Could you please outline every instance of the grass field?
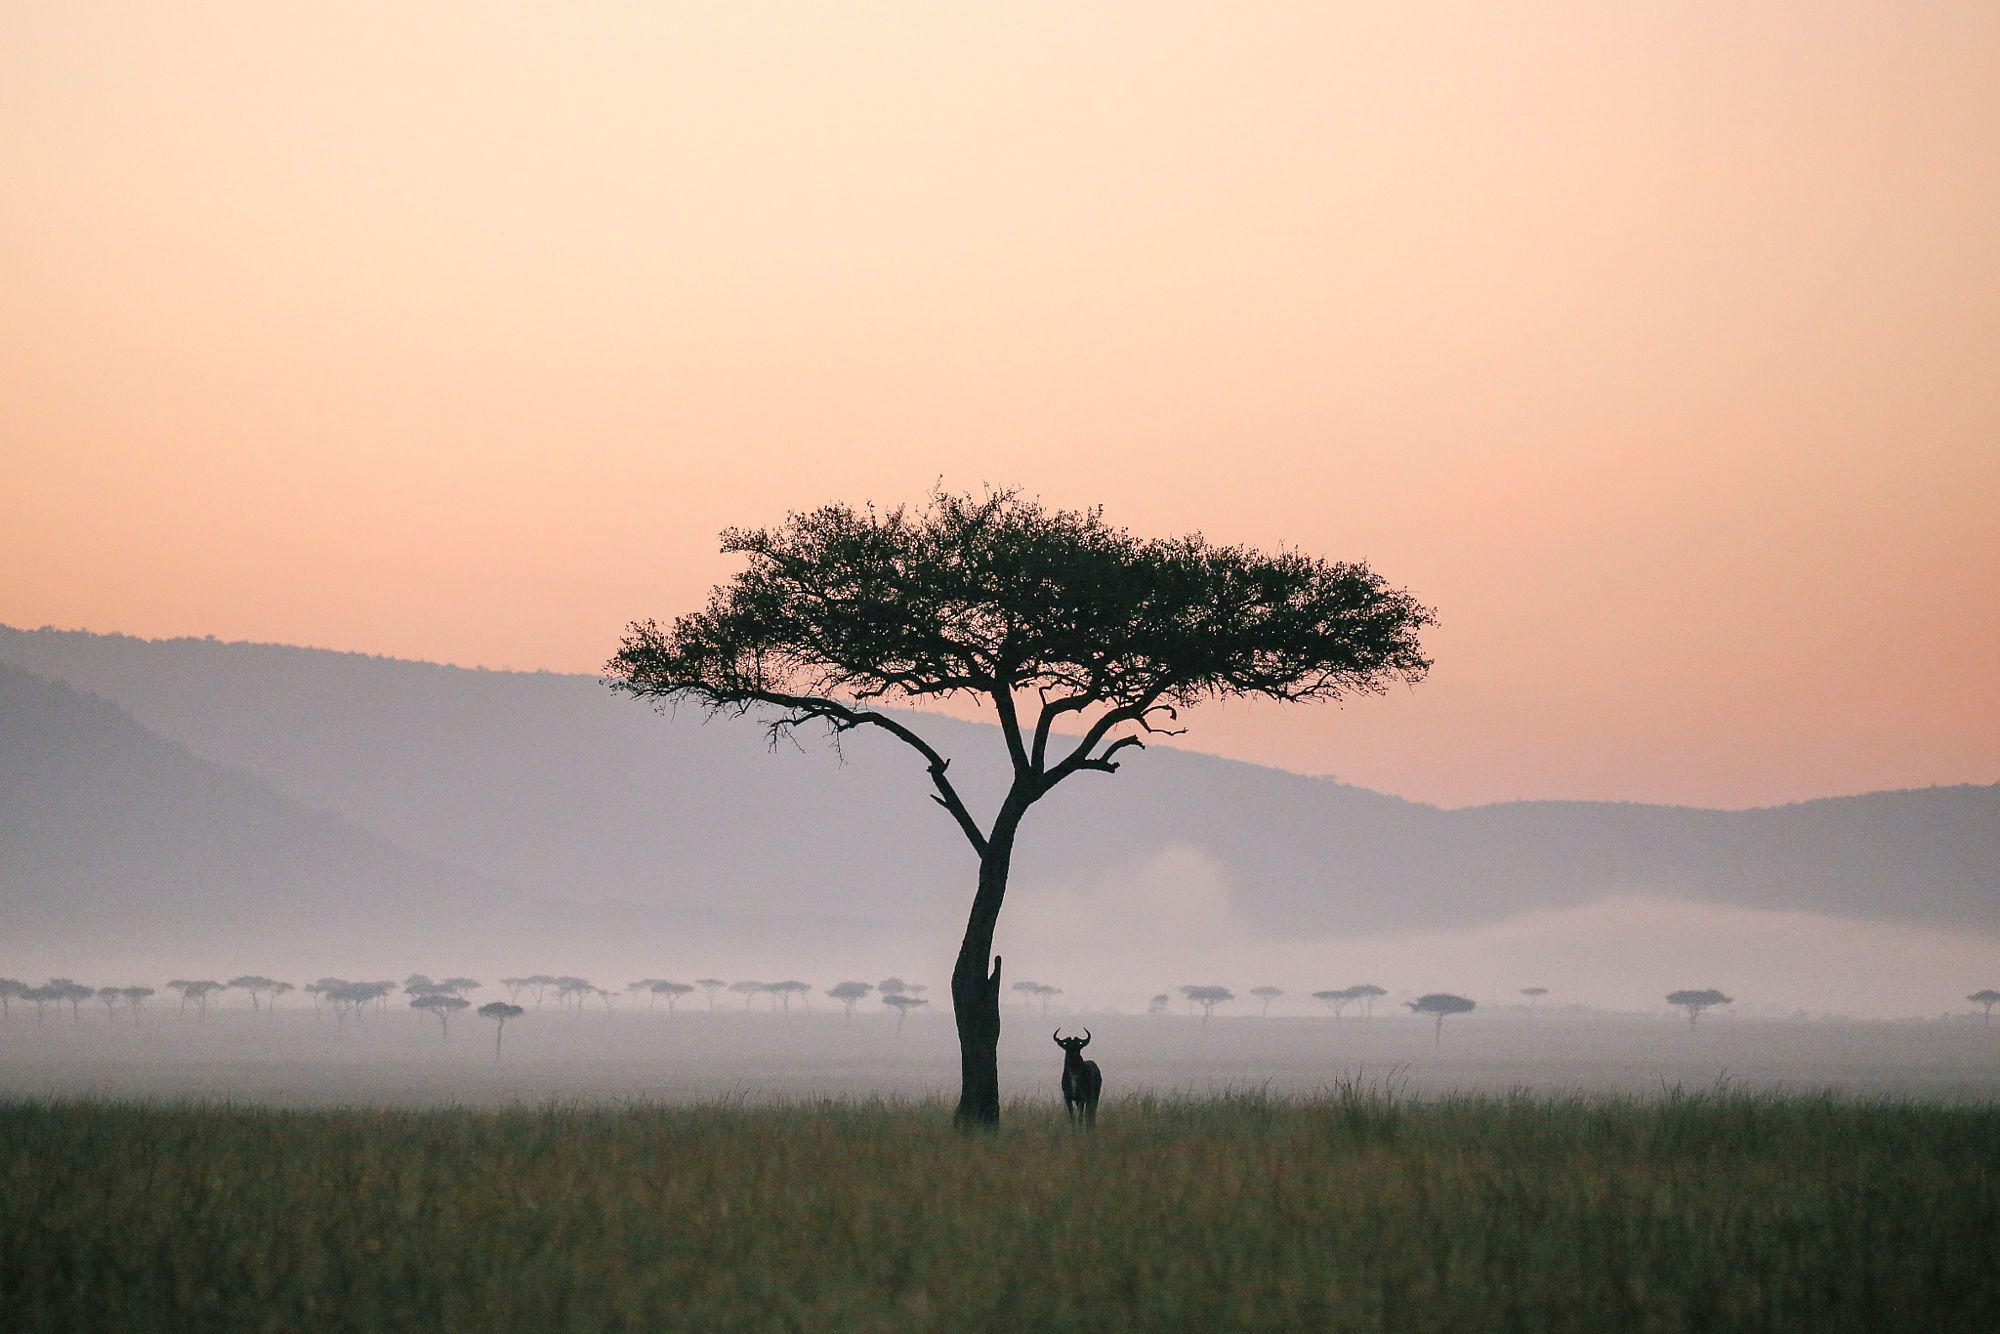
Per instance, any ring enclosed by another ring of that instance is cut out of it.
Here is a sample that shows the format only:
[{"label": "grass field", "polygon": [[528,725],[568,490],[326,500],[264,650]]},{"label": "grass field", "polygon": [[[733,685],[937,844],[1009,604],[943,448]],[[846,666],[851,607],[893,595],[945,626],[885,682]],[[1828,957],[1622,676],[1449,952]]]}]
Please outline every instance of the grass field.
[{"label": "grass field", "polygon": [[1315,1098],[1129,1099],[1107,1107],[1095,1135],[1075,1134],[1044,1105],[1014,1108],[999,1136],[960,1138],[939,1104],[855,1101],[483,1110],[282,1110],[77,1102],[0,1104],[0,1319],[10,1331],[1166,1330],[1996,1330],[2000,1316],[2000,1109],[1711,1092],[1648,1098],[1465,1097],[1415,1101],[1351,1084]]}]

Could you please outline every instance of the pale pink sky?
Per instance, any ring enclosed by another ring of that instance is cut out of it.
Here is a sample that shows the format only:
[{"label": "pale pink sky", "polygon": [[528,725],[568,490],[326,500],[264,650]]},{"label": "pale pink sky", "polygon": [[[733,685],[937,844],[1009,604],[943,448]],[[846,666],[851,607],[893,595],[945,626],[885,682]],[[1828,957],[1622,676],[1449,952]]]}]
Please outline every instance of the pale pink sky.
[{"label": "pale pink sky", "polygon": [[2000,774],[2000,5],[1976,3],[1699,5],[651,4],[68,0],[0,9],[0,623],[283,641],[490,666],[594,670],[629,619],[686,611],[727,571],[714,534],[832,499],[897,502],[946,485],[1013,484],[1132,526],[1367,559],[1441,610],[1430,683],[1342,709],[1229,708],[1197,717],[1188,745],[1450,804],[1523,797],[1627,798],[1735,806]]}]

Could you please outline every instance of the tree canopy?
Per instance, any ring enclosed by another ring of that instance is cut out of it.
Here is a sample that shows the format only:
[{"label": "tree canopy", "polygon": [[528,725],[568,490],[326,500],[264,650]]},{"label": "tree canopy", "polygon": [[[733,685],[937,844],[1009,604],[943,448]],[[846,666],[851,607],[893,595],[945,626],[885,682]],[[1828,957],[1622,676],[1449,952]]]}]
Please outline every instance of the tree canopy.
[{"label": "tree canopy", "polygon": [[[971,695],[994,706],[1018,775],[1031,776],[1033,797],[1080,770],[1115,771],[1114,754],[1195,702],[1237,696],[1326,701],[1420,679],[1431,666],[1417,639],[1435,616],[1362,564],[1213,544],[1199,535],[1144,540],[1105,522],[1099,510],[1057,511],[1004,489],[980,497],[934,492],[923,508],[859,509],[837,504],[790,517],[776,528],[725,531],[722,550],[748,558],[746,568],[713,593],[707,606],[666,626],[635,622],[605,670],[613,685],[634,695],[740,714],[762,705],[778,711],[766,724],[774,740],[801,724],[820,720],[838,733],[866,725],[888,730],[926,755],[939,800],[980,850],[986,837],[945,776],[946,759],[876,703]],[[1081,740],[1051,748],[1054,727],[1067,721],[1083,729]],[[1039,696],[1039,716],[1023,720],[1021,695]]]}]

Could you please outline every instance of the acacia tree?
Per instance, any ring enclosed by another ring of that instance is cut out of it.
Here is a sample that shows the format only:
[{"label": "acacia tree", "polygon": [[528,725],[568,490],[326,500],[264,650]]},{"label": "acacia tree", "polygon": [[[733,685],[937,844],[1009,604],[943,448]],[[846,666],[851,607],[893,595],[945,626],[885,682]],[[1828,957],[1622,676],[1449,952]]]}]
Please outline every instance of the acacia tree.
[{"label": "acacia tree", "polygon": [[827,995],[843,1004],[847,1017],[851,1019],[856,1003],[865,998],[873,989],[868,983],[856,981],[844,981],[827,990]]},{"label": "acacia tree", "polygon": [[136,1019],[143,1001],[155,993],[153,988],[139,985],[124,987],[121,993]]},{"label": "acacia tree", "polygon": [[11,1018],[10,1000],[25,998],[29,989],[26,984],[17,979],[0,977],[0,1019]]},{"label": "acacia tree", "polygon": [[1362,1001],[1364,1017],[1372,1017],[1372,1005],[1375,999],[1388,993],[1384,988],[1371,984],[1359,984],[1346,989],[1349,999]]},{"label": "acacia tree", "polygon": [[663,996],[667,998],[670,1014],[675,1011],[678,999],[691,993],[696,989],[692,985],[667,980],[653,982],[650,991],[654,997]]},{"label": "acacia tree", "polygon": [[508,1019],[517,1018],[524,1013],[523,1007],[498,1000],[480,1006],[476,1012],[481,1016],[496,1022],[495,1059],[500,1059],[502,1038],[505,1023]]},{"label": "acacia tree", "polygon": [[1151,997],[1147,1007],[1147,1014],[1155,1017],[1165,1012],[1170,1004],[1170,998],[1165,992]]},{"label": "acacia tree", "polygon": [[745,999],[745,1009],[749,1009],[754,995],[764,993],[767,989],[766,984],[753,980],[743,980],[729,985],[727,989],[731,992],[743,995]]},{"label": "acacia tree", "polygon": [[1540,998],[1549,993],[1547,988],[1535,986],[1520,989],[1519,993],[1529,999],[1530,1009],[1534,1008]]},{"label": "acacia tree", "polygon": [[1705,1009],[1720,1005],[1733,1003],[1733,999],[1714,989],[1682,990],[1671,993],[1665,998],[1669,1004],[1687,1010],[1690,1027],[1695,1025],[1700,1015]]},{"label": "acacia tree", "polygon": [[441,1038],[448,1038],[448,1020],[452,1013],[469,1007],[470,1002],[462,996],[436,989],[419,992],[410,1002],[411,1008],[428,1011],[436,1015],[441,1025]]},{"label": "acacia tree", "polygon": [[1966,997],[1969,1001],[1981,1005],[1983,1009],[1985,1022],[1990,1023],[1992,1011],[1995,1005],[2000,1003],[2000,992],[1992,989],[1984,989]]},{"label": "acacia tree", "polygon": [[1250,989],[1250,994],[1261,999],[1262,1003],[1261,1017],[1267,1017],[1269,1008],[1272,1000],[1283,995],[1282,989],[1267,985]]},{"label": "acacia tree", "polygon": [[[822,723],[834,735],[877,728],[911,748],[926,766],[936,801],[963,834],[978,861],[976,885],[950,984],[961,1056],[960,1125],[998,1124],[1001,963],[992,949],[1019,829],[1029,808],[1076,773],[1116,773],[1119,753],[1173,727],[1181,707],[1231,697],[1329,701],[1421,678],[1431,665],[1418,642],[1433,613],[1362,565],[1218,545],[1199,536],[1143,540],[1104,522],[1100,511],[1052,511],[1012,490],[971,497],[936,491],[924,507],[879,511],[832,504],[769,529],[725,531],[722,551],[747,558],[747,567],[713,593],[707,606],[671,623],[634,622],[605,671],[613,686],[666,707],[685,701],[736,717],[763,708],[773,744],[803,724]],[[882,704],[969,698],[994,711],[1012,769],[1006,794],[983,820],[970,809],[949,774],[950,759]]]},{"label": "acacia tree", "polygon": [[1443,1020],[1450,1015],[1470,1012],[1476,1008],[1475,1002],[1467,998],[1449,993],[1431,993],[1420,997],[1417,1001],[1407,1003],[1414,1013],[1435,1016],[1434,1046],[1441,1044],[1441,1030]]},{"label": "acacia tree", "polygon": [[899,1037],[901,1029],[909,1011],[927,1004],[922,998],[905,993],[892,993],[881,996],[883,1003],[897,1011],[898,1017],[896,1032]]},{"label": "acacia tree", "polygon": [[1224,986],[1195,986],[1182,986],[1179,991],[1191,1006],[1201,1005],[1203,1024],[1207,1023],[1215,1005],[1235,1000],[1234,993]]},{"label": "acacia tree", "polygon": [[783,1008],[784,1012],[789,1013],[789,1001],[795,996],[800,998],[803,1006],[811,990],[810,984],[795,980],[787,980],[769,984],[766,989]]},{"label": "acacia tree", "polygon": [[715,996],[718,991],[728,986],[726,980],[715,978],[698,978],[695,984],[704,990],[706,994],[710,1011],[715,1008]]}]

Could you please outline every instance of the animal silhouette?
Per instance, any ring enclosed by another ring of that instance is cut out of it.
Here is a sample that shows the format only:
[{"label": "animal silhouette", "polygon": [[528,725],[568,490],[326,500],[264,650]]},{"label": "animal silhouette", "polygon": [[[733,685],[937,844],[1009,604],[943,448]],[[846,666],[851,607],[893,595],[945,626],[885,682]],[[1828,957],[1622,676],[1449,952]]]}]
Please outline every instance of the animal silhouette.
[{"label": "animal silhouette", "polygon": [[1066,1109],[1073,1124],[1079,1117],[1086,1126],[1093,1125],[1102,1087],[1102,1075],[1096,1062],[1082,1058],[1081,1051],[1091,1040],[1090,1031],[1086,1028],[1083,1038],[1063,1038],[1058,1027],[1053,1034],[1054,1041],[1065,1050],[1061,1086]]}]

